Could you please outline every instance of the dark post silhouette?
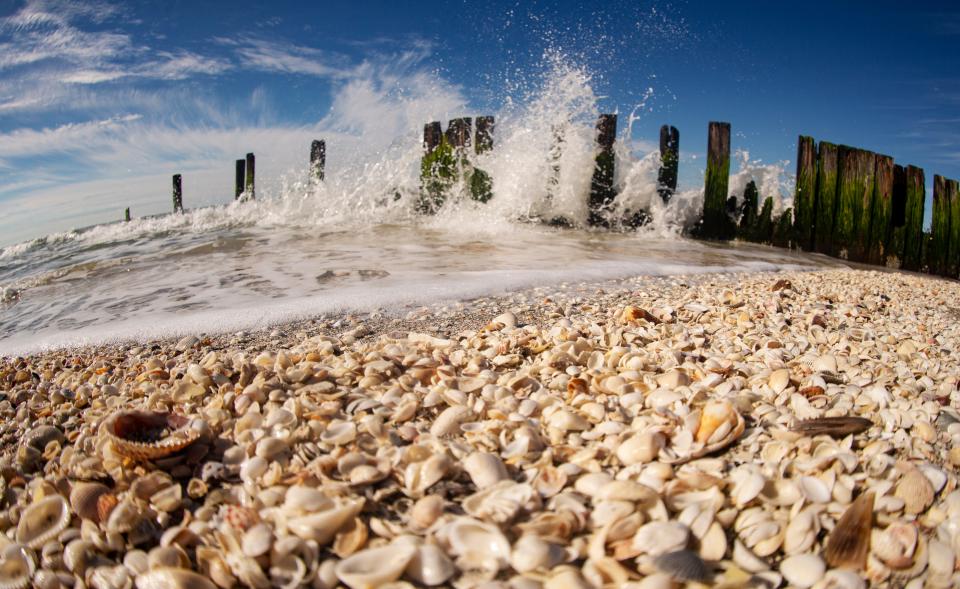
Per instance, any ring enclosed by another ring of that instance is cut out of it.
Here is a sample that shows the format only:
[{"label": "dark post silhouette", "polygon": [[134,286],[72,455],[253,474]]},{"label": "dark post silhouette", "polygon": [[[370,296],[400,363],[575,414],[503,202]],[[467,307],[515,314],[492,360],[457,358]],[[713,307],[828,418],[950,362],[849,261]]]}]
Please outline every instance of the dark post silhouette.
[{"label": "dark post silhouette", "polygon": [[237,159],[235,163],[235,200],[240,198],[244,191],[245,181],[245,167],[246,161],[243,159]]},{"label": "dark post silhouette", "polygon": [[675,127],[668,125],[662,125],[660,131],[660,154],[661,162],[658,174],[658,191],[664,203],[668,202],[676,190],[678,175],[679,153],[679,132]]},{"label": "dark post silhouette", "polygon": [[175,174],[172,179],[173,187],[173,213],[183,213],[182,194],[182,178],[181,174]]},{"label": "dark post silhouette", "polygon": [[326,145],[324,140],[314,140],[311,145],[310,156],[311,176],[318,181],[323,181],[325,173]]},{"label": "dark post silhouette", "polygon": [[615,197],[614,186],[615,163],[614,146],[617,129],[617,114],[600,114],[596,126],[596,140],[598,152],[595,161],[595,167],[591,184],[591,191],[589,199],[589,224],[594,225],[605,225],[608,221],[605,214],[609,211]]},{"label": "dark post silhouette", "polygon": [[248,153],[246,156],[246,160],[245,193],[247,198],[252,200],[255,199],[255,157],[253,153]]},{"label": "dark post silhouette", "polygon": [[707,161],[705,175],[705,188],[702,221],[702,235],[707,238],[728,239],[734,237],[735,227],[727,212],[727,201],[730,161],[730,124],[725,122],[710,122],[708,129]]},{"label": "dark post silhouette", "polygon": [[808,136],[799,136],[798,141],[796,184],[794,203],[795,222],[794,227],[796,243],[802,249],[808,251],[813,249],[816,213],[816,144],[813,138]]}]

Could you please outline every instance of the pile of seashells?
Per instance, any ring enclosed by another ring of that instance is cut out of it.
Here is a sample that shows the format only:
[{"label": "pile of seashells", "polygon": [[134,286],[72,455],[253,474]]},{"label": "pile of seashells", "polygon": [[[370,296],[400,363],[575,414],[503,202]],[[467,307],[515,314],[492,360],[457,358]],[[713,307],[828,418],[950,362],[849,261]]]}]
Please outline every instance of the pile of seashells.
[{"label": "pile of seashells", "polygon": [[957,284],[898,274],[828,271],[728,278],[658,293],[627,292],[570,307],[543,324],[520,324],[515,313],[502,313],[482,329],[445,338],[419,333],[390,333],[348,345],[331,336],[310,337],[284,350],[255,353],[196,344],[128,354],[121,348],[84,357],[62,352],[0,364],[0,474],[0,589],[73,587],[158,589],[387,587],[664,588],[685,586],[836,588],[957,586],[960,543],[960,413],[957,318],[936,301],[960,301]]}]

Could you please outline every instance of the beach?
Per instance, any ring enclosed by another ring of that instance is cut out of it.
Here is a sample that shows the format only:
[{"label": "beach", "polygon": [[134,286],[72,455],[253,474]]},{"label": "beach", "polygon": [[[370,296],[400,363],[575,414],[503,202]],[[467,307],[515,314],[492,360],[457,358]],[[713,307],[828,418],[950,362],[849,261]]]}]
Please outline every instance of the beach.
[{"label": "beach", "polygon": [[960,549],[960,413],[960,283],[912,273],[831,268],[803,271],[646,276],[519,289],[510,293],[358,314],[327,314],[258,330],[183,336],[50,351],[0,362],[3,565],[0,586],[88,587],[318,587],[429,586],[534,588],[723,586],[728,587],[956,587],[956,555]]}]

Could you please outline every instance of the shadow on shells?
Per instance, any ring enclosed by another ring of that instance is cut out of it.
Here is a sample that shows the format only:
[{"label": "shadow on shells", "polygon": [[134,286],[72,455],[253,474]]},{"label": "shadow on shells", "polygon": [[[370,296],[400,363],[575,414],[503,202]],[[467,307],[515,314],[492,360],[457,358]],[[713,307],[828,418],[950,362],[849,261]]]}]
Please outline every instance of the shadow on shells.
[{"label": "shadow on shells", "polygon": [[184,450],[200,438],[200,430],[191,426],[191,421],[188,417],[174,413],[145,411],[120,411],[110,416],[103,424],[103,428],[117,453],[127,458],[138,461],[148,461],[163,458]]}]

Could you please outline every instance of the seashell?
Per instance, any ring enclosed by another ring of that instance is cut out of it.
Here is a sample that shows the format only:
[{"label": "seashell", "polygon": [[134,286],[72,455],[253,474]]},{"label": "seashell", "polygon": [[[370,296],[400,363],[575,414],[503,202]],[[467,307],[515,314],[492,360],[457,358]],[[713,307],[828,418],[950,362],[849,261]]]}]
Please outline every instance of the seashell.
[{"label": "seashell", "polygon": [[145,411],[119,411],[106,419],[102,427],[118,454],[134,460],[145,461],[159,459],[180,451],[194,443],[200,436],[200,430],[192,425],[190,419],[184,416],[172,413]]},{"label": "seashell", "polygon": [[608,500],[613,501],[620,500],[638,503],[647,503],[655,500],[660,496],[656,491],[640,483],[630,480],[614,480],[606,484],[598,490],[594,497],[599,500]]},{"label": "seashell", "polygon": [[660,571],[671,576],[675,580],[681,582],[689,582],[706,583],[710,577],[710,569],[697,553],[689,550],[679,550],[662,554],[656,557],[653,562],[654,566]]},{"label": "seashell", "polygon": [[872,427],[873,422],[865,418],[849,416],[840,417],[826,417],[797,421],[790,430],[811,437],[822,435],[827,435],[836,438],[842,438],[848,435],[861,433]]},{"label": "seashell", "polygon": [[[745,429],[745,421],[738,411],[727,401],[710,401],[704,408],[697,426],[697,432],[698,438],[701,431],[705,434],[709,433],[704,444],[698,448],[695,446],[693,452],[680,454],[660,461],[670,464],[677,464],[707,455],[731,444],[737,440]],[[678,443],[676,434],[673,439],[673,444]]]},{"label": "seashell", "polygon": [[36,569],[36,564],[24,547],[16,544],[9,544],[0,553],[0,586],[4,589],[25,589],[30,586],[32,577]]},{"label": "seashell", "polygon": [[218,589],[208,578],[197,573],[181,568],[164,567],[162,568],[154,569],[144,574],[136,576],[136,589]]},{"label": "seashell", "polygon": [[812,586],[820,580],[826,572],[826,566],[823,560],[818,555],[812,554],[800,554],[785,558],[780,564],[780,572],[790,584],[799,588],[804,589]]},{"label": "seashell", "polygon": [[267,553],[271,548],[273,541],[273,536],[272,529],[266,523],[259,523],[250,527],[244,533],[241,542],[243,553],[249,557],[257,557]]},{"label": "seashell", "polygon": [[404,487],[415,496],[422,493],[441,480],[449,473],[453,466],[452,460],[444,453],[437,453],[424,460],[409,464],[404,472]]},{"label": "seashell", "polygon": [[933,502],[935,495],[933,486],[923,472],[911,464],[908,470],[901,476],[894,490],[894,496],[904,501],[904,511],[908,514],[920,514],[927,510]]},{"label": "seashell", "polygon": [[315,512],[331,508],[334,504],[330,498],[317,488],[300,485],[296,485],[289,488],[286,493],[284,499],[283,509],[288,512],[301,513],[308,513]]},{"label": "seashell", "polygon": [[653,461],[659,454],[660,450],[664,447],[666,439],[664,435],[660,432],[642,432],[629,437],[618,446],[616,450],[616,455],[622,464],[628,466],[636,464],[644,464]]},{"label": "seashell", "polygon": [[335,420],[328,425],[320,435],[320,442],[337,446],[342,446],[356,440],[357,432],[356,424],[350,421],[341,421]]},{"label": "seashell", "polygon": [[826,503],[830,501],[832,497],[830,488],[821,479],[811,476],[801,476],[798,481],[798,486],[802,494],[809,502],[816,503]]},{"label": "seashell", "polygon": [[450,558],[437,546],[430,544],[426,544],[418,547],[413,557],[408,564],[404,574],[414,581],[426,586],[435,586],[443,584],[455,574],[456,568]]},{"label": "seashell", "polygon": [[29,548],[36,549],[41,547],[47,542],[57,537],[69,524],[71,517],[69,506],[65,498],[59,495],[52,495],[32,504],[24,510],[20,517],[16,532],[16,542]]},{"label": "seashell", "polygon": [[182,548],[176,545],[170,546],[158,546],[151,549],[148,555],[148,569],[153,569],[169,567],[170,568],[189,568],[190,564],[190,559]]},{"label": "seashell", "polygon": [[510,543],[497,527],[471,518],[462,517],[454,520],[446,527],[445,533],[452,554],[457,557],[457,566],[464,570],[477,570],[498,571],[509,563],[511,552]]},{"label": "seashell", "polygon": [[287,522],[287,529],[295,535],[305,540],[312,540],[323,546],[330,542],[345,524],[353,519],[363,509],[364,501],[361,497],[360,499],[349,499],[334,503],[321,511],[293,517]]},{"label": "seashell", "polygon": [[498,523],[504,523],[514,518],[519,511],[528,504],[535,495],[532,487],[528,484],[523,484],[508,480],[504,480],[465,498],[462,502],[462,507],[466,513],[479,519],[492,521]]},{"label": "seashell", "polygon": [[655,557],[670,552],[679,551],[686,548],[689,538],[689,529],[684,525],[675,521],[651,522],[640,527],[637,531],[632,542],[634,548],[641,554],[645,553]]},{"label": "seashell", "polygon": [[871,537],[870,549],[872,553],[889,567],[893,569],[904,569],[910,567],[913,563],[913,556],[916,549],[919,537],[917,528],[911,524],[899,522],[894,522],[884,530],[873,530]]},{"label": "seashell", "polygon": [[686,372],[681,369],[673,369],[658,376],[656,380],[659,387],[670,390],[689,385],[691,381]]},{"label": "seashell", "polygon": [[355,517],[352,521],[341,528],[334,540],[332,547],[332,551],[340,558],[345,558],[357,552],[366,544],[369,537],[369,531],[366,525],[361,518]]},{"label": "seashell", "polygon": [[869,548],[873,516],[874,496],[874,491],[866,491],[857,498],[844,513],[827,539],[824,551],[824,557],[832,568],[851,568],[855,570],[861,570],[865,569]]},{"label": "seashell", "polygon": [[83,482],[78,482],[73,485],[70,494],[70,505],[73,512],[82,519],[87,519],[99,522],[105,520],[101,516],[102,509],[99,507],[101,498],[110,493],[110,489],[101,483]]},{"label": "seashell", "polygon": [[467,457],[463,463],[464,469],[478,488],[483,489],[491,486],[510,477],[500,457],[493,454],[482,452],[474,452]]},{"label": "seashell", "polygon": [[469,420],[472,416],[472,412],[468,407],[461,405],[453,405],[442,411],[434,421],[430,428],[431,435],[441,438],[454,435],[460,432],[460,424]]},{"label": "seashell", "polygon": [[389,545],[363,550],[339,562],[335,569],[336,575],[339,580],[352,589],[371,589],[399,579],[417,552],[417,547],[408,544],[394,543]]},{"label": "seashell", "polygon": [[790,371],[784,368],[772,372],[769,378],[768,383],[769,386],[774,393],[778,394],[784,391],[790,384]]},{"label": "seashell", "polygon": [[814,372],[820,372],[837,373],[837,359],[832,355],[827,354],[819,357],[812,363],[811,368]]},{"label": "seashell", "polygon": [[553,413],[547,418],[546,423],[549,427],[562,431],[584,431],[589,430],[592,426],[588,420],[581,415],[572,411],[566,409],[562,409]]},{"label": "seashell", "polygon": [[807,508],[793,516],[786,528],[783,545],[784,552],[789,555],[802,553],[810,549],[815,541],[820,530],[820,521],[814,508]]},{"label": "seashell", "polygon": [[439,495],[426,495],[417,501],[411,509],[409,519],[411,526],[417,530],[425,530],[434,524],[442,514],[444,509],[444,503],[443,498]]},{"label": "seashell", "polygon": [[539,469],[532,483],[536,491],[543,497],[551,497],[561,492],[569,480],[569,476],[565,470],[549,465],[545,465]]},{"label": "seashell", "polygon": [[585,580],[579,570],[573,567],[565,566],[553,571],[550,576],[542,585],[543,589],[593,589],[593,585]]},{"label": "seashell", "polygon": [[548,542],[538,536],[530,534],[524,534],[515,543],[511,553],[511,565],[513,569],[521,573],[525,573],[537,570],[548,570],[564,561],[565,551],[559,545]]}]

